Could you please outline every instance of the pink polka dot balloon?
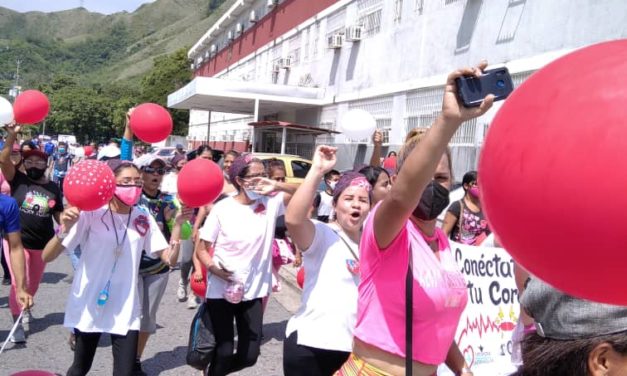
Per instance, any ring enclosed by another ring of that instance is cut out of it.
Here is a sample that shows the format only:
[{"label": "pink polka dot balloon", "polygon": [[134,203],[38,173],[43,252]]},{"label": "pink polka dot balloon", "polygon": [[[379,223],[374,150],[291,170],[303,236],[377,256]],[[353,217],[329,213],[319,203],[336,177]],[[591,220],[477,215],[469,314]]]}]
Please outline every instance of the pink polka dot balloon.
[{"label": "pink polka dot balloon", "polygon": [[73,166],[65,177],[63,185],[64,193],[70,205],[75,206],[84,211],[92,211],[97,209],[108,203],[113,198],[115,187],[115,178],[113,172],[105,163],[94,160],[85,160]]}]

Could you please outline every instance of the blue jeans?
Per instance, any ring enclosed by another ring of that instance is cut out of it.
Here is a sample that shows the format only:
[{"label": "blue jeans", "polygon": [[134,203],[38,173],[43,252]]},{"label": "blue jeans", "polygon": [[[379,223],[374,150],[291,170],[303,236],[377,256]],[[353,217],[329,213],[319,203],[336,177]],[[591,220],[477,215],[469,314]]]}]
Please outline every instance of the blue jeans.
[{"label": "blue jeans", "polygon": [[74,271],[76,271],[82,252],[80,246],[78,246],[73,250],[66,249],[67,254],[70,258],[72,266]]}]

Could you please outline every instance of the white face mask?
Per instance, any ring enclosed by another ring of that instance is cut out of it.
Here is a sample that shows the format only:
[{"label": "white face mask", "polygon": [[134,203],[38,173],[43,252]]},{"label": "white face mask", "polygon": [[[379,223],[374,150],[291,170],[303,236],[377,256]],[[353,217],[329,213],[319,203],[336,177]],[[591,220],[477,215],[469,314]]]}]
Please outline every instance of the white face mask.
[{"label": "white face mask", "polygon": [[244,188],[245,193],[247,197],[251,200],[257,200],[264,196],[260,194],[249,189]]},{"label": "white face mask", "polygon": [[332,190],[334,190],[337,184],[337,182],[335,181],[330,181],[332,182],[327,182],[327,186]]}]

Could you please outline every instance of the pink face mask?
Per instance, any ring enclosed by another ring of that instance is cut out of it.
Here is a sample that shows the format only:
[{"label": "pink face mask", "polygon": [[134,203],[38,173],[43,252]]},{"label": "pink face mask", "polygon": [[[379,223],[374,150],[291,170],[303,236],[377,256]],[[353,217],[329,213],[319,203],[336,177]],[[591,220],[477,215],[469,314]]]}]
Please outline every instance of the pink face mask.
[{"label": "pink face mask", "polygon": [[471,187],[469,190],[470,195],[474,197],[475,198],[479,198],[480,194],[479,188],[475,186],[476,187]]},{"label": "pink face mask", "polygon": [[129,186],[117,185],[115,189],[115,196],[123,203],[128,206],[134,206],[139,200],[141,196],[142,192],[142,187],[135,186],[133,185]]}]

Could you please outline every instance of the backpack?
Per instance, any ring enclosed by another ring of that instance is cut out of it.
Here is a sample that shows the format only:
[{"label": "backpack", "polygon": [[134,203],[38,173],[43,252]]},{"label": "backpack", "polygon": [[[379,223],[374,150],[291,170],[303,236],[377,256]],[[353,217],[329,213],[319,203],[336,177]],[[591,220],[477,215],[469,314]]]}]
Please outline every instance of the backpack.
[{"label": "backpack", "polygon": [[210,317],[204,301],[193,318],[191,323],[190,332],[186,357],[186,363],[192,367],[199,370],[204,370],[208,367],[212,360],[214,355],[216,344]]}]

